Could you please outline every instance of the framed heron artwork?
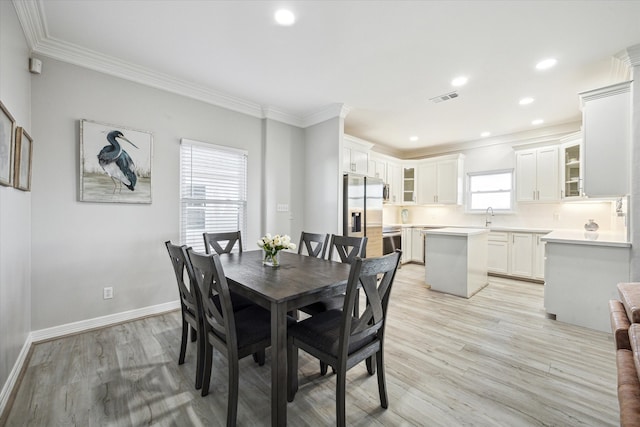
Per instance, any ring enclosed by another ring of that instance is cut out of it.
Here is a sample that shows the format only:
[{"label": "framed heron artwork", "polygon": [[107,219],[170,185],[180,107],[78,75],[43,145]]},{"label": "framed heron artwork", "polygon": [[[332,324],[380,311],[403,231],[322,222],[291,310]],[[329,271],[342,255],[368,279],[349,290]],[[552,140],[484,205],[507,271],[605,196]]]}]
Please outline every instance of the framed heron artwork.
[{"label": "framed heron artwork", "polygon": [[13,185],[13,164],[14,146],[15,120],[5,106],[0,101],[0,185],[9,186]]},{"label": "framed heron artwork", "polygon": [[80,201],[89,202],[124,203],[151,203],[152,153],[152,133],[114,125],[87,120],[80,120]]}]

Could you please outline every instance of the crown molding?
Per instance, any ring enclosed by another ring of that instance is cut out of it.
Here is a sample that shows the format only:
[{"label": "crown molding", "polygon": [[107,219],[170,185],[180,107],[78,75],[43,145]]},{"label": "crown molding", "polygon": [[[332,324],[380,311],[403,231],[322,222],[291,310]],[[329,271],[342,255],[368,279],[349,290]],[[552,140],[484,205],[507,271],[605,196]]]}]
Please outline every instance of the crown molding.
[{"label": "crown molding", "polygon": [[578,95],[581,101],[581,107],[584,108],[585,102],[597,99],[614,95],[622,93],[630,92],[631,85],[632,81],[628,81],[619,83],[596,89],[579,93]]},{"label": "crown molding", "polygon": [[341,104],[333,104],[325,107],[304,117],[272,106],[265,105],[218,91],[211,88],[165,74],[60,40],[50,36],[48,32],[41,0],[12,0],[27,42],[33,53],[138,83],[201,101],[213,105],[261,119],[270,119],[294,126],[304,128],[335,117],[345,117],[351,109]]},{"label": "crown molding", "polygon": [[640,66],[640,44],[636,44],[627,48],[616,55],[617,58],[624,62],[627,66],[632,67]]}]

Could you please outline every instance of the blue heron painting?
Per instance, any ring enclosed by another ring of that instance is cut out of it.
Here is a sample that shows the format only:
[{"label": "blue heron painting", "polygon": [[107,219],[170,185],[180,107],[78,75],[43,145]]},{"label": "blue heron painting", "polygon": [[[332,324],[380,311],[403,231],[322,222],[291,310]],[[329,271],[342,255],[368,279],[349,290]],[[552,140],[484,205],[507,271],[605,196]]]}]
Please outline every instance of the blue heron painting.
[{"label": "blue heron painting", "polygon": [[110,131],[106,138],[110,145],[107,145],[102,148],[97,157],[100,165],[113,181],[114,185],[114,192],[124,184],[130,190],[134,192],[137,179],[135,164],[130,156],[121,146],[118,140],[126,141],[134,147],[139,148],[125,137],[121,131],[117,130]]}]

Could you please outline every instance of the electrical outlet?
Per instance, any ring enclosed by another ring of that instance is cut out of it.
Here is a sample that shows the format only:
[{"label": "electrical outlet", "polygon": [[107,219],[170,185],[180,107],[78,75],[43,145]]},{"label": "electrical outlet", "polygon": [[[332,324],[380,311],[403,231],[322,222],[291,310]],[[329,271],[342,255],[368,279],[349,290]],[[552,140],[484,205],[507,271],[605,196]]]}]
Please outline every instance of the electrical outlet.
[{"label": "electrical outlet", "polygon": [[105,287],[103,290],[103,299],[112,299],[113,297],[113,287]]}]

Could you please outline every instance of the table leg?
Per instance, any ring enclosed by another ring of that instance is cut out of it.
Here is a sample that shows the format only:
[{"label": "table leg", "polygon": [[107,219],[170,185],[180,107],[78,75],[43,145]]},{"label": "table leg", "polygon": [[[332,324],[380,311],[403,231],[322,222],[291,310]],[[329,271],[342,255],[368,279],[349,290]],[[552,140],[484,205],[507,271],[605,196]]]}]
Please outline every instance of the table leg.
[{"label": "table leg", "polygon": [[271,354],[272,358],[271,362],[272,416],[272,426],[286,426],[287,420],[286,412],[287,398],[287,333],[286,308],[284,304],[271,303]]}]

